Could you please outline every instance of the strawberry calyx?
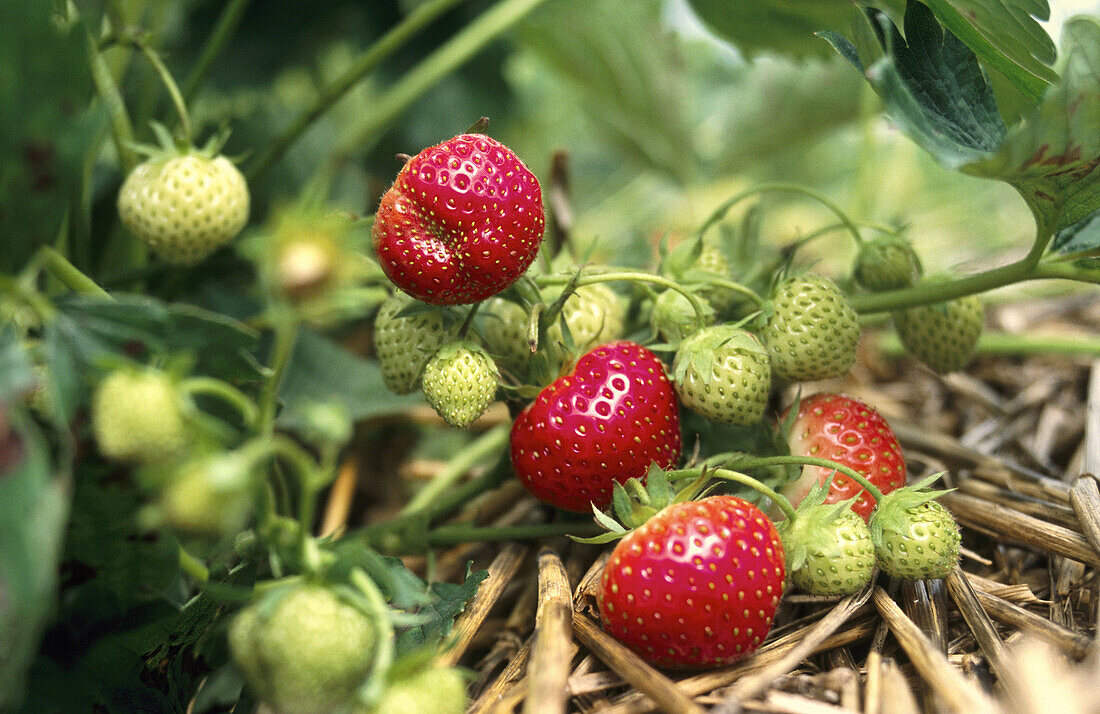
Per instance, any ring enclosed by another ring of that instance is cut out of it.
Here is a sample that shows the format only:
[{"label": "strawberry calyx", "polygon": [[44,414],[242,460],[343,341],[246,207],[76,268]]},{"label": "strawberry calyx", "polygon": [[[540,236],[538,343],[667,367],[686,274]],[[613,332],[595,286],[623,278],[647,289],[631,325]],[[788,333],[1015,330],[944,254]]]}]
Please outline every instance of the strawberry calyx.
[{"label": "strawberry calyx", "polygon": [[712,367],[718,360],[718,351],[723,348],[730,351],[740,351],[759,354],[766,357],[768,353],[766,349],[754,335],[740,328],[738,324],[712,326],[697,332],[681,344],[674,366],[673,377],[676,382],[683,382],[689,371],[695,371],[704,385],[709,385],[712,381],[715,373]]},{"label": "strawberry calyx", "polygon": [[141,143],[128,143],[129,148],[150,160],[159,162],[185,156],[195,156],[205,159],[211,160],[220,155],[231,133],[228,127],[223,128],[211,135],[203,145],[198,146],[185,139],[173,137],[165,125],[156,121],[150,121],[150,127],[156,140],[157,144]]},{"label": "strawberry calyx", "polygon": [[702,474],[680,489],[674,489],[669,477],[681,472],[667,472],[654,462],[650,467],[644,481],[632,477],[623,483],[613,483],[612,506],[605,512],[592,505],[593,518],[608,532],[589,538],[570,536],[574,541],[591,544],[604,544],[620,539],[644,524],[668,506],[693,500],[701,494],[710,480],[710,473]]},{"label": "strawberry calyx", "polygon": [[909,486],[898,489],[877,498],[877,506],[871,517],[869,525],[876,548],[881,543],[885,533],[890,532],[906,536],[908,520],[907,511],[937,499],[941,496],[951,492],[956,489],[929,490],[926,488],[944,476],[946,472],[940,472],[931,475]]},{"label": "strawberry calyx", "polygon": [[788,573],[793,574],[802,568],[811,554],[829,558],[842,556],[842,548],[830,533],[835,531],[834,525],[850,508],[856,497],[832,504],[826,504],[825,499],[831,487],[832,476],[826,484],[815,483],[809,493],[795,509],[796,518],[787,518],[776,524],[785,550]]}]

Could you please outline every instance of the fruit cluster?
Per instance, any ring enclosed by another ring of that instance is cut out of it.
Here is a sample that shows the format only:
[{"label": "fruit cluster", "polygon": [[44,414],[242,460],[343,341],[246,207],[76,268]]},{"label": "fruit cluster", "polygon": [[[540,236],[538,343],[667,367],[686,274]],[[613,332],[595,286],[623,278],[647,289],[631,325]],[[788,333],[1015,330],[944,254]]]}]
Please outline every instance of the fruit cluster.
[{"label": "fruit cluster", "polygon": [[[566,252],[533,266],[543,232],[539,183],[509,149],[481,135],[462,135],[409,159],[383,200],[373,227],[374,245],[386,274],[401,291],[382,306],[375,321],[375,349],[387,387],[403,395],[421,386],[427,400],[448,424],[466,427],[501,393],[514,411],[509,450],[514,474],[533,496],[557,508],[594,514],[619,542],[605,566],[598,604],[605,629],[648,660],[664,667],[714,666],[734,662],[752,652],[766,637],[785,589],[792,585],[813,594],[850,594],[868,583],[876,566],[894,577],[943,578],[954,566],[958,550],[958,528],[924,483],[908,488],[902,449],[884,419],[870,406],[841,394],[823,393],[804,398],[773,426],[765,419],[775,385],[843,377],[855,363],[861,323],[840,285],[824,276],[781,268],[766,297],[732,280],[735,272],[721,247],[698,236],[667,253],[657,272],[575,267]],[[944,307],[918,307],[895,314],[899,334],[919,358],[938,370],[961,367],[973,347],[981,315],[959,300]],[[894,236],[862,244],[854,269],[855,282],[868,291],[909,288],[920,275],[920,263],[904,239]],[[765,432],[777,447],[764,454],[730,453],[705,459],[700,468],[679,469],[688,412],[722,428]],[[733,493],[691,500],[714,482],[740,485],[764,494],[785,517],[777,524],[757,505]],[[739,471],[756,471],[777,490]],[[463,316],[452,306],[475,303]],[[614,282],[630,288],[626,295],[609,286]]]}]

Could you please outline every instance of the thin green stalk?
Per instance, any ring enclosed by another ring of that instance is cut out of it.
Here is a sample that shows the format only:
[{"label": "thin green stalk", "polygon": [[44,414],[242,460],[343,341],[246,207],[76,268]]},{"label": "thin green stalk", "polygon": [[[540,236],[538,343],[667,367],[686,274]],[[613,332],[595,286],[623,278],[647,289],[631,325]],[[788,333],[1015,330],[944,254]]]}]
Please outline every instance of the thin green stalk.
[{"label": "thin green stalk", "polygon": [[209,568],[197,558],[189,552],[181,545],[178,549],[178,556],[180,568],[189,576],[193,579],[201,583],[206,583],[209,579]]},{"label": "thin green stalk", "polygon": [[594,522],[564,522],[503,527],[478,527],[465,524],[445,526],[429,531],[427,537],[429,546],[442,547],[465,543],[528,540],[532,540],[549,537],[571,535],[579,537],[589,537],[601,534],[604,530]]},{"label": "thin green stalk", "polygon": [[113,297],[93,280],[78,269],[63,255],[51,246],[42,246],[36,256],[36,262],[47,272],[75,293],[99,297],[107,300],[114,301]]},{"label": "thin green stalk", "polygon": [[[976,355],[1014,356],[1041,355],[1082,356],[1100,358],[1100,339],[1086,335],[1069,335],[1015,334],[1000,332],[984,332],[973,350]],[[880,337],[878,343],[879,348],[886,356],[895,357],[906,355],[907,351],[893,332],[884,332]]]},{"label": "thin green stalk", "polygon": [[766,307],[767,301],[751,289],[739,283],[730,280],[719,278],[708,278],[708,282],[716,286],[725,288],[738,293],[747,297],[758,307],[762,309]]},{"label": "thin green stalk", "polygon": [[800,194],[815,200],[823,205],[836,215],[852,236],[857,245],[861,245],[863,240],[856,223],[835,203],[821,194],[808,188],[796,184],[784,183],[765,183],[747,189],[733,196],[718,207],[697,231],[697,235],[702,236],[714,225],[723,219],[728,211],[735,205],[746,198],[762,193],[775,192],[791,192]]},{"label": "thin green stalk", "polygon": [[486,46],[546,0],[500,0],[408,72],[387,92],[379,97],[362,123],[362,129],[336,151],[336,159],[367,151],[380,139],[387,128],[422,95],[445,77],[464,64]]},{"label": "thin green stalk", "polygon": [[738,458],[734,463],[738,468],[747,469],[779,465],[805,465],[818,466],[833,470],[845,475],[865,488],[877,503],[883,498],[882,492],[863,475],[847,466],[826,459],[815,457],[791,456],[778,456]]},{"label": "thin green stalk", "polygon": [[[623,281],[630,282],[641,282],[654,284],[677,291],[684,296],[692,306],[699,325],[706,325],[706,309],[699,298],[694,292],[674,281],[664,277],[648,273],[624,270],[610,270],[606,272],[591,273],[583,275],[574,282],[577,287],[598,283]],[[538,276],[535,281],[541,285],[564,285],[574,281],[572,276]]]},{"label": "thin green stalk", "polygon": [[188,110],[184,99],[174,79],[156,51],[143,41],[135,39],[130,42],[142,53],[152,66],[169,94],[178,115],[183,138],[189,143],[192,136],[192,127]]},{"label": "thin green stalk", "polygon": [[274,430],[274,422],[277,409],[278,395],[296,340],[298,332],[298,327],[296,323],[284,319],[276,322],[275,327],[275,337],[270,368],[271,373],[264,385],[260,400],[260,411],[261,427],[264,433],[271,434]]},{"label": "thin green stalk", "polygon": [[118,87],[93,37],[88,32],[87,39],[92,79],[99,97],[106,107],[110,119],[112,136],[123,174],[128,174],[137,164],[137,155],[133,149],[134,139],[132,124]]},{"label": "thin green stalk", "polygon": [[180,386],[183,391],[192,396],[202,394],[217,397],[237,410],[246,426],[253,426],[258,422],[259,412],[254,402],[238,389],[221,380],[211,377],[194,377],[184,381]]},{"label": "thin green stalk", "polygon": [[420,5],[406,18],[371,45],[341,77],[323,89],[311,107],[304,112],[272,142],[268,146],[247,169],[246,176],[251,181],[257,180],[273,167],[310,126],[361,80],[430,23],[446,11],[466,0],[434,0]]},{"label": "thin green stalk", "polygon": [[774,490],[757,480],[742,473],[723,468],[695,468],[693,469],[681,469],[668,472],[668,478],[675,479],[697,478],[705,473],[706,475],[747,486],[769,498],[783,513],[788,520],[792,522],[797,521],[797,515],[794,508],[788,499]]},{"label": "thin green stalk", "polygon": [[221,53],[225,45],[235,32],[245,11],[249,4],[250,0],[229,0],[223,9],[213,30],[209,36],[190,74],[185,81],[183,92],[183,99],[188,102],[192,100],[204,83],[214,62]]},{"label": "thin green stalk", "polygon": [[429,507],[444,494],[453,488],[455,483],[474,466],[489,456],[500,451],[508,444],[511,424],[501,424],[486,432],[475,440],[448,462],[446,468],[419,491],[401,511],[401,516],[417,512]]}]

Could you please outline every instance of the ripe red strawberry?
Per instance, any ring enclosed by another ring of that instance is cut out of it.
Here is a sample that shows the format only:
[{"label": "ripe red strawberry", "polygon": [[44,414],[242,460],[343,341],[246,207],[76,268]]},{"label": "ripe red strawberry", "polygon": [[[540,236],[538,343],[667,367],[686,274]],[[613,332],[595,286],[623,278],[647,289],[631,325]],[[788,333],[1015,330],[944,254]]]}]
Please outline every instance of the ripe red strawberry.
[{"label": "ripe red strawberry", "polygon": [[[858,400],[838,394],[820,393],[802,400],[790,430],[789,444],[792,455],[825,458],[851,468],[863,475],[883,492],[887,493],[904,485],[906,481],[906,468],[900,445],[888,423],[870,406]],[[851,508],[867,521],[876,505],[868,493],[848,477],[837,473],[825,503],[835,503],[859,496]],[[824,483],[835,472],[831,469],[817,466],[805,466],[799,478],[780,490],[796,505],[807,495],[814,483]]]},{"label": "ripe red strawberry", "polygon": [[785,571],[784,550],[775,526],[755,505],[734,496],[716,496],[669,506],[618,542],[605,568],[598,595],[602,624],[609,633],[650,662],[669,669],[728,665],[752,653],[767,635],[784,588]]},{"label": "ripe red strawberry", "polygon": [[381,200],[372,230],[374,246],[386,275],[403,291],[424,302],[435,304],[465,304],[480,301],[508,287],[526,271],[540,248],[545,223],[540,185],[535,177],[511,150],[485,135],[463,134],[421,152],[407,162]]},{"label": "ripe red strawberry", "polygon": [[661,361],[646,348],[628,341],[618,341],[595,348],[580,358],[573,372],[554,381],[516,419],[511,430],[511,459],[517,477],[532,494],[545,502],[567,510],[586,512],[594,505],[603,509],[611,503],[613,483],[635,478],[643,479],[653,461],[665,469],[676,464],[682,451],[677,398]]}]

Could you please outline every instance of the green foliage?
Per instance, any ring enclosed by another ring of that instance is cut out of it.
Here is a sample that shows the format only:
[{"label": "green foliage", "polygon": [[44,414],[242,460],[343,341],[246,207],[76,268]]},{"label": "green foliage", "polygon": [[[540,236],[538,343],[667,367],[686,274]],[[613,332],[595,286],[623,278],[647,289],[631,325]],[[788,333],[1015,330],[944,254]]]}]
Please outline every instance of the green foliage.
[{"label": "green foliage", "polygon": [[872,63],[854,44],[834,32],[824,35],[838,51],[866,76],[885,103],[894,121],[943,165],[976,176],[1003,180],[1013,186],[1024,198],[1039,224],[1061,229],[1082,220],[1100,205],[1100,131],[1100,93],[1095,91],[1100,73],[1100,22],[1080,17],[1065,26],[1064,68],[1061,77],[1045,93],[1040,104],[1018,124],[1006,130],[998,114],[993,93],[972,51],[948,30],[941,27],[927,7],[915,2],[907,5],[904,39],[897,27],[888,24],[879,35],[885,56]]},{"label": "green foliage", "polygon": [[70,496],[68,478],[53,471],[44,435],[34,426],[26,411],[0,403],[0,545],[0,632],[0,710],[6,711],[21,702],[24,689],[24,678],[37,650],[38,639],[52,612],[53,595],[57,586],[65,523],[68,515]]},{"label": "green foliage", "polygon": [[96,119],[98,112],[88,108],[86,99],[91,84],[82,25],[62,20],[55,14],[56,3],[33,0],[11,0],[0,4],[0,206],[0,232],[4,237],[4,250],[0,252],[0,270],[11,271],[23,266],[38,246],[55,241],[79,194],[85,157],[100,121]]},{"label": "green foliage", "polygon": [[850,3],[833,0],[764,0],[749,2],[725,0],[690,0],[692,6],[701,18],[717,33],[750,55],[769,50],[798,55],[825,54],[826,48],[813,36],[816,31],[848,26],[854,8]]}]

